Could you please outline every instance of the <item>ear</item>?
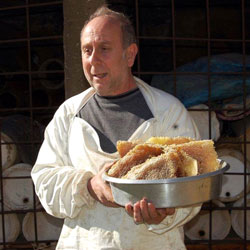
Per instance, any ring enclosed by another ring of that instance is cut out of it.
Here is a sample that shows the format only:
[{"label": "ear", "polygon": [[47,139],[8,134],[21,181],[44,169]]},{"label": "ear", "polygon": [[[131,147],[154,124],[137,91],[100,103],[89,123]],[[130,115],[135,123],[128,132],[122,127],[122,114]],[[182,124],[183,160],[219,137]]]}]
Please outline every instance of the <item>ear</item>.
[{"label": "ear", "polygon": [[126,50],[126,55],[127,59],[128,67],[132,67],[134,63],[138,50],[138,48],[136,44],[134,43],[132,43]]}]

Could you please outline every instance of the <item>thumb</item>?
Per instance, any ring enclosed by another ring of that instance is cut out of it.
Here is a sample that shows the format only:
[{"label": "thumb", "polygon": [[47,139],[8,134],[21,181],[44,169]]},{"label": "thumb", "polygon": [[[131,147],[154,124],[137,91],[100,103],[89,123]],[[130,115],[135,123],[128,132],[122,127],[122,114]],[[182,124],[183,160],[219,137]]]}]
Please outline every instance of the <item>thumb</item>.
[{"label": "thumb", "polygon": [[100,170],[103,172],[107,171],[110,167],[111,168],[114,163],[115,162],[109,162],[104,164],[102,169]]},{"label": "thumb", "polygon": [[175,212],[175,208],[166,208],[166,211],[167,215],[173,215]]}]

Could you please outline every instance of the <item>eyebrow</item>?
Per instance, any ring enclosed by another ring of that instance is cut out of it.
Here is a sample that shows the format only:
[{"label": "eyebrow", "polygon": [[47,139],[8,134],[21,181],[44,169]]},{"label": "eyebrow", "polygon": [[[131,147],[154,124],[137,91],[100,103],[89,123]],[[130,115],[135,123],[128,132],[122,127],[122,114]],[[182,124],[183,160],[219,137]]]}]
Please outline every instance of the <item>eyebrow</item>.
[{"label": "eyebrow", "polygon": [[[99,45],[109,45],[113,43],[110,41],[102,41],[97,43],[101,44]],[[82,44],[81,48],[89,47],[88,46],[92,43],[88,42],[84,44]]]}]

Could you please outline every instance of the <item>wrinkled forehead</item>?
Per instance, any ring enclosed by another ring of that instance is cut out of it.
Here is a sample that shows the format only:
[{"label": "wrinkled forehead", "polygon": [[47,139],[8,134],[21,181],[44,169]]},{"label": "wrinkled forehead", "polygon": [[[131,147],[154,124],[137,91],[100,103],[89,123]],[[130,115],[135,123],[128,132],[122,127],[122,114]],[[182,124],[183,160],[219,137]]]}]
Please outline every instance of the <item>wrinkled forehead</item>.
[{"label": "wrinkled forehead", "polygon": [[82,32],[81,41],[84,41],[94,39],[106,39],[104,40],[116,39],[121,40],[122,36],[120,24],[118,20],[112,17],[106,16],[99,16],[101,17],[97,17],[92,20],[87,24]]}]

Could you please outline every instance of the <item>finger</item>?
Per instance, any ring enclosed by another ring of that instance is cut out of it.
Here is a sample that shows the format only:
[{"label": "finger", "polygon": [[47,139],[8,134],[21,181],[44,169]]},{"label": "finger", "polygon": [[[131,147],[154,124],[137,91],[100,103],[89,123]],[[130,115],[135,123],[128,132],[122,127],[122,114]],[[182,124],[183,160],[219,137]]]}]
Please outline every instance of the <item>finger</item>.
[{"label": "finger", "polygon": [[103,191],[102,190],[103,195],[107,201],[115,203],[113,202],[115,202],[114,199],[111,188],[109,183],[103,181],[102,187]]},{"label": "finger", "polygon": [[111,189],[110,185],[106,183],[103,182],[102,185],[102,191],[100,192],[100,196],[99,198],[104,205],[107,206],[112,207],[116,207],[119,205],[115,203]]},{"label": "finger", "polygon": [[102,168],[103,173],[104,171],[108,171],[112,166],[115,162],[107,162],[109,163],[105,163]]},{"label": "finger", "polygon": [[109,202],[109,205],[107,206],[116,208],[121,207],[119,204],[115,203],[113,203]]},{"label": "finger", "polygon": [[114,200],[112,192],[109,185],[105,185],[106,187],[104,191],[104,195],[106,199],[107,200],[111,202],[114,202]]},{"label": "finger", "polygon": [[120,205],[114,202],[107,200],[106,197],[102,196],[104,197],[100,197],[100,200],[103,205],[110,207],[120,207]]},{"label": "finger", "polygon": [[131,203],[129,203],[125,205],[125,209],[128,214],[132,217],[133,217],[133,207]]},{"label": "finger", "polygon": [[175,208],[166,208],[166,211],[167,215],[173,215],[175,212]]},{"label": "finger", "polygon": [[108,170],[112,165],[113,164],[107,164],[109,165],[104,165],[101,171],[104,172]]},{"label": "finger", "polygon": [[152,219],[149,213],[148,208],[148,203],[146,199],[142,199],[140,202],[140,206],[141,214],[143,218],[144,221],[147,222],[151,220]]},{"label": "finger", "polygon": [[158,217],[163,215],[161,214],[159,214],[153,203],[148,203],[148,208],[149,214],[152,219],[156,219]]},{"label": "finger", "polygon": [[157,212],[159,216],[163,217],[164,215],[164,218],[167,214],[167,210],[163,208],[161,209],[162,208],[158,209],[160,208],[156,209],[156,213]]},{"label": "finger", "polygon": [[102,177],[105,172],[109,172],[108,171],[113,164],[114,163],[105,163],[102,167],[101,165],[99,169],[99,173]]},{"label": "finger", "polygon": [[134,204],[133,209],[133,213],[134,221],[137,223],[141,223],[143,222],[143,218],[141,212],[140,206],[140,202],[138,202]]}]

